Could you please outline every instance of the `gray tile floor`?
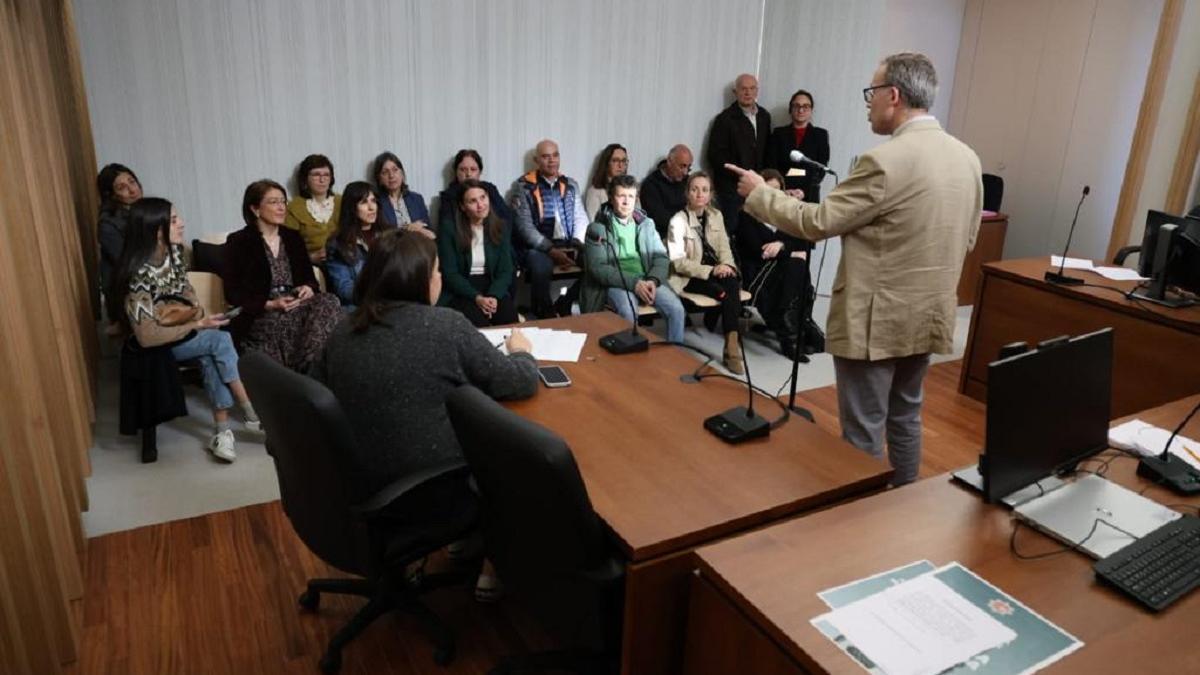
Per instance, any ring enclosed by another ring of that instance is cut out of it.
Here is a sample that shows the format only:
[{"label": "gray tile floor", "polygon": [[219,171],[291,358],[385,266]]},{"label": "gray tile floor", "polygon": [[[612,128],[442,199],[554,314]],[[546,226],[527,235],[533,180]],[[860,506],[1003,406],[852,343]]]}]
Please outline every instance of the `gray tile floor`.
[{"label": "gray tile floor", "polygon": [[[95,445],[91,450],[93,475],[87,481],[91,509],[82,515],[86,535],[93,536],[265,502],[279,498],[273,466],[262,444],[262,435],[235,426],[238,460],[229,465],[215,461],[205,448],[212,426],[208,404],[200,387],[187,386],[189,416],[159,426],[159,460],[152,464],[140,464],[140,439],[117,434],[118,395],[116,345],[106,343],[100,369]],[[768,336],[753,334],[744,341],[754,383],[771,392],[781,390],[790,376],[791,362],[775,351],[775,341]],[[800,366],[798,391],[831,385],[835,381],[831,356],[821,353]],[[724,339],[698,326],[687,331],[686,341],[719,358]],[[954,354],[936,358],[938,362],[962,357],[970,316],[970,307],[961,307],[957,319]],[[821,324],[828,311],[828,298],[818,298],[813,314]],[[661,323],[652,329],[661,333]]]}]

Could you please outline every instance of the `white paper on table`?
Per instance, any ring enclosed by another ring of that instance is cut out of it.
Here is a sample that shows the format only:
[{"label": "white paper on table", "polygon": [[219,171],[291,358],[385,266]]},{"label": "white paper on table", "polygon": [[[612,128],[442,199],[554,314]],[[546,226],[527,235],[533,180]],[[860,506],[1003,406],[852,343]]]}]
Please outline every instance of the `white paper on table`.
[{"label": "white paper on table", "polygon": [[843,636],[888,675],[932,675],[963,662],[980,653],[1017,639],[1016,633],[964,598],[932,574],[926,574],[844,606],[821,617],[840,631]]},{"label": "white paper on table", "polygon": [[[1133,446],[1132,451],[1145,456],[1157,456],[1161,454],[1171,435],[1172,431],[1144,423],[1132,433]],[[1177,434],[1171,442],[1170,453],[1182,459],[1196,469],[1200,471],[1200,444],[1190,438]]]},{"label": "white paper on table", "polygon": [[[586,333],[575,333],[568,331],[534,327],[520,327],[521,332],[530,340],[532,354],[537,361],[578,362],[582,348],[587,338]],[[491,344],[504,354],[508,353],[504,343],[511,333],[511,329],[507,328],[498,329],[478,329]]]},{"label": "white paper on table", "polygon": [[1142,281],[1148,279],[1139,275],[1137,271],[1122,267],[1092,267],[1091,271],[1111,280],[1122,281]]},{"label": "white paper on table", "polygon": [[1067,257],[1063,266],[1063,257],[1059,256],[1051,255],[1051,266],[1057,268],[1061,266],[1067,269],[1082,269],[1089,270],[1093,269],[1093,264],[1091,260],[1086,259]]},{"label": "white paper on table", "polygon": [[1108,434],[1108,441],[1110,446],[1126,451],[1137,452],[1137,438],[1141,431],[1153,426],[1139,419],[1134,419],[1110,428]]}]

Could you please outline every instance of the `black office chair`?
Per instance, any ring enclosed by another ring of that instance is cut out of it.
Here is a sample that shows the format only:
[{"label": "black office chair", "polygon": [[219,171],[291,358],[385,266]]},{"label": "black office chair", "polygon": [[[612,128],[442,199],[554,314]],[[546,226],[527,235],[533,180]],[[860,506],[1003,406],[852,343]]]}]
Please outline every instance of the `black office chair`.
[{"label": "black office chair", "polygon": [[195,238],[192,242],[192,250],[191,271],[213,273],[223,278],[225,258],[224,245],[205,242]]},{"label": "black office chair", "polygon": [[141,432],[141,462],[150,463],[157,461],[157,425],[188,414],[178,366],[168,345],[146,348],[141,346],[134,336],[129,336],[123,344],[120,356],[119,431],[122,435],[134,435]]},{"label": "black office chair", "polygon": [[1004,190],[1004,181],[1002,177],[994,174],[988,174],[984,173],[982,177],[983,199],[982,208],[987,211],[1000,212]]},{"label": "black office chair", "polygon": [[396,481],[362,504],[351,503],[350,462],[359,455],[349,423],[331,392],[317,381],[291,371],[261,352],[252,352],[240,359],[239,369],[266,432],[266,446],[275,463],[283,507],[293,527],[306,546],[328,564],[364,579],[312,579],[298,601],[305,610],[317,610],[322,592],[358,595],[370,599],[331,639],[319,665],[324,673],[336,673],[341,667],[341,649],[376,618],[397,609],[412,613],[432,635],[435,662],[446,666],[454,657],[454,639],[450,630],[418,598],[419,593],[460,580],[461,576],[427,576],[418,589],[405,577],[406,566],[464,536],[477,522],[477,505],[474,501],[446,513],[442,524],[399,529],[382,521],[380,513],[395,514],[450,481],[467,481],[465,464],[457,460]]},{"label": "black office chair", "polygon": [[448,413],[481,495],[482,528],[488,556],[508,590],[526,602],[564,649],[505,659],[490,671],[494,674],[528,670],[572,669],[579,672],[614,673],[619,665],[624,568],[593,509],[571,451],[562,439],[548,430],[509,411],[472,386],[462,386],[447,398]]}]

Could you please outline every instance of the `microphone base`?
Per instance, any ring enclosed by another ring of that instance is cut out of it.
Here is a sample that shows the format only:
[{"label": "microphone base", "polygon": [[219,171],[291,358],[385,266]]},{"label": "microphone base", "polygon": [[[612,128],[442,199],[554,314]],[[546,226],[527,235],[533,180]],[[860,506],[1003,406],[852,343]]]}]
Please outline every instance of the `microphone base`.
[{"label": "microphone base", "polygon": [[1085,283],[1084,279],[1069,276],[1051,271],[1047,271],[1044,276],[1045,281],[1060,285],[1081,285]]},{"label": "microphone base", "polygon": [[649,346],[647,338],[637,333],[626,330],[604,336],[599,339],[599,345],[607,351],[615,355],[619,355],[647,351]]},{"label": "microphone base", "polygon": [[1179,494],[1189,495],[1200,494],[1200,473],[1186,461],[1170,453],[1165,460],[1160,456],[1144,457],[1138,462],[1137,475],[1157,483],[1168,487]]},{"label": "microphone base", "polygon": [[735,444],[757,438],[765,437],[769,434],[770,426],[768,421],[756,413],[751,412],[745,407],[739,406],[707,418],[704,422],[705,429],[727,443]]}]

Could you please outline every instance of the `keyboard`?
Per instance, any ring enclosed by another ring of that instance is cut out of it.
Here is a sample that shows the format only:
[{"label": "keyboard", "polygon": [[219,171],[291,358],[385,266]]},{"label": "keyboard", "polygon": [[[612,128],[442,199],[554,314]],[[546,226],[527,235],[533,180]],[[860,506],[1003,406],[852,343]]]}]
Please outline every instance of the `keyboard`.
[{"label": "keyboard", "polygon": [[1096,562],[1093,567],[1097,577],[1127,594],[1154,611],[1160,611],[1200,585],[1200,517],[1184,516],[1161,526],[1135,542]]}]

